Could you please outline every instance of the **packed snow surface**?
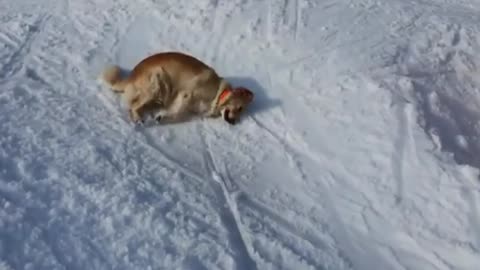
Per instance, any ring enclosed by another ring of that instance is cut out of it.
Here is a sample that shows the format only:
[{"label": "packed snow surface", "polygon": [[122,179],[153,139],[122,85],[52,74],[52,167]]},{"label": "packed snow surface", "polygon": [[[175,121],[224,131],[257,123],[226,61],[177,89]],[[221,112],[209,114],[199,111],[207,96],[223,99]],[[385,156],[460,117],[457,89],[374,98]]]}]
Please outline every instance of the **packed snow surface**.
[{"label": "packed snow surface", "polygon": [[[424,270],[479,269],[480,265],[480,97],[480,0],[141,0],[0,0],[0,269],[240,269]],[[255,94],[255,100],[242,121],[233,127],[218,119],[200,119],[179,124],[136,126],[129,121],[124,102],[96,79],[103,68],[112,63],[128,69],[150,54],[171,50],[187,52],[208,63],[235,85],[248,86]]]}]

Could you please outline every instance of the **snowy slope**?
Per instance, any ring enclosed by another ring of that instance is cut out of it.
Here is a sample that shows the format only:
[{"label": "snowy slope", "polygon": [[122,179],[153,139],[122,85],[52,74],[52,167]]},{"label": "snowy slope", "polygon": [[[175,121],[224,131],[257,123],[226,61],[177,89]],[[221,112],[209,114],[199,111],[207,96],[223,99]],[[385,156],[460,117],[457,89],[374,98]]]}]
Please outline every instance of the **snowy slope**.
[{"label": "snowy slope", "polygon": [[[480,262],[480,185],[477,171],[480,166],[480,2],[476,0],[330,0],[228,0],[115,0],[0,0],[0,233],[0,269],[400,269],[478,269]],[[234,83],[250,87],[256,94],[255,103],[240,125],[230,126],[219,120],[204,120],[165,126],[136,127],[130,123],[120,98],[98,83],[97,75],[110,62],[130,68],[148,54],[166,50],[182,50],[201,58]]]}]

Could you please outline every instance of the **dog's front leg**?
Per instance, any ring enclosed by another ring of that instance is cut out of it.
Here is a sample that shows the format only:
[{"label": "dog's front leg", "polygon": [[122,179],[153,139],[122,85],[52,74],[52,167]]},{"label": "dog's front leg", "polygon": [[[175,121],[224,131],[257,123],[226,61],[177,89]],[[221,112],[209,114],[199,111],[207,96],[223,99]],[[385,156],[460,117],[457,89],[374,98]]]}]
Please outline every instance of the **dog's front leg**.
[{"label": "dog's front leg", "polygon": [[183,119],[187,115],[189,111],[189,107],[191,103],[190,100],[190,94],[186,93],[179,93],[175,98],[170,106],[166,109],[162,109],[158,111],[155,115],[155,120],[158,122],[162,122],[167,120],[170,121],[174,121],[178,119]]}]

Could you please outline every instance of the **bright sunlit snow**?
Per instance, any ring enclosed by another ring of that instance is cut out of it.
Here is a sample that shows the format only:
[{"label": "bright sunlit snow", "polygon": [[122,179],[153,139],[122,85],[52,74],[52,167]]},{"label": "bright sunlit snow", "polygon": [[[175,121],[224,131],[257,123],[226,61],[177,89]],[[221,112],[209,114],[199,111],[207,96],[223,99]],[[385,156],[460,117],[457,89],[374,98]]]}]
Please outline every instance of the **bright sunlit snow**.
[{"label": "bright sunlit snow", "polygon": [[[420,270],[479,269],[480,265],[480,89],[480,2],[476,0],[171,0],[0,0],[0,269],[52,270],[57,269],[245,269]],[[148,55],[166,50],[184,51],[208,63],[235,85],[248,86],[255,94],[254,103],[239,125],[231,126],[219,119],[206,119],[171,125],[136,126],[130,122],[123,100],[96,80],[104,67],[113,63],[128,69]]]}]

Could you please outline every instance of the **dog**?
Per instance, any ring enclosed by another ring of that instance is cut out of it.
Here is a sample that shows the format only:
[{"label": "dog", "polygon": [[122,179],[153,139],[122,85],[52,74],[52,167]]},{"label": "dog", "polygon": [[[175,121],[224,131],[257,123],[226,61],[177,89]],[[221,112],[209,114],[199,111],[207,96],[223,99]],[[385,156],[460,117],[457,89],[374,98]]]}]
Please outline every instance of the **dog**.
[{"label": "dog", "polygon": [[135,122],[143,123],[143,117],[147,111],[155,111],[155,120],[160,123],[166,121],[176,121],[195,116],[216,118],[222,116],[226,122],[233,125],[238,122],[245,109],[253,101],[254,93],[245,87],[233,87],[211,67],[193,56],[179,52],[161,52],[147,57],[137,64],[127,78],[122,78],[120,66],[109,66],[101,73],[101,79],[115,92],[122,93],[129,108],[130,119]]}]

